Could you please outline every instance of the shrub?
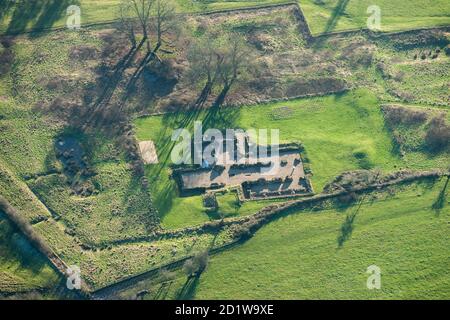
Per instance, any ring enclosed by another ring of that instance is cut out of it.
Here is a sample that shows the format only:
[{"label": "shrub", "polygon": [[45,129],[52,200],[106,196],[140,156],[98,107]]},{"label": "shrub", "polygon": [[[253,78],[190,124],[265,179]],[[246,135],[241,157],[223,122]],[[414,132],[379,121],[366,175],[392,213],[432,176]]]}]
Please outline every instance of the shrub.
[{"label": "shrub", "polygon": [[448,56],[450,56],[450,45],[447,45],[444,50],[445,54]]},{"label": "shrub", "polygon": [[209,192],[203,195],[203,206],[210,209],[217,210],[219,206],[218,205],[217,199],[215,193],[211,192]]},{"label": "shrub", "polygon": [[244,240],[250,239],[253,235],[248,225],[244,224],[236,227],[235,228],[233,231],[233,236],[235,239]]},{"label": "shrub", "polygon": [[338,197],[338,200],[340,204],[347,205],[351,204],[357,201],[358,197],[356,193],[354,192],[349,192],[347,193],[342,195]]},{"label": "shrub", "polygon": [[426,112],[405,107],[397,106],[383,106],[382,110],[384,114],[386,120],[389,125],[394,126],[402,124],[405,125],[419,125],[425,122],[428,116]]},{"label": "shrub", "polygon": [[428,130],[427,130],[425,138],[425,143],[428,149],[433,152],[438,152],[448,148],[450,141],[450,127],[447,123],[443,115],[434,118],[430,121]]},{"label": "shrub", "polygon": [[208,264],[209,258],[208,251],[200,251],[202,252],[198,252],[195,256],[190,259],[188,259],[185,263],[183,267],[183,270],[188,277],[190,277],[201,274],[206,268]]}]

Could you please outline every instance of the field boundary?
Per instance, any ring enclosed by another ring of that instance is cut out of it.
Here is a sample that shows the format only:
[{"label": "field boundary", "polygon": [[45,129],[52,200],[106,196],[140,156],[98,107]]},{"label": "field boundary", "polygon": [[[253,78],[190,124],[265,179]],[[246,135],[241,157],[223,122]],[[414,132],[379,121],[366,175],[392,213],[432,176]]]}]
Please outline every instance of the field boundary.
[{"label": "field boundary", "polygon": [[[269,211],[278,211],[296,207],[300,205],[335,198],[349,193],[350,192],[361,193],[370,192],[376,190],[380,190],[390,186],[411,182],[418,180],[430,178],[438,178],[446,176],[450,176],[450,174],[439,170],[425,171],[407,174],[400,178],[391,180],[380,184],[376,184],[329,193],[322,193],[306,198],[302,198],[269,205],[261,209],[254,214],[238,217],[234,217],[216,221],[218,227],[222,228],[247,222],[255,218],[266,216]],[[202,234],[211,229],[214,221],[200,224],[183,228],[175,229],[165,229],[158,231],[151,235],[131,238],[126,238],[105,242],[105,245],[125,245],[129,244],[170,239],[182,237],[188,233],[193,233]]]},{"label": "field boundary", "polygon": [[[296,7],[303,23],[306,27],[311,40],[316,40],[323,37],[325,37],[352,35],[360,33],[371,35],[392,35],[401,34],[409,32],[416,32],[434,30],[450,30],[450,25],[439,25],[417,28],[402,29],[395,31],[384,31],[374,32],[366,28],[354,28],[337,31],[314,33],[312,32],[305,14],[299,2],[293,1],[286,1],[273,4],[268,4],[254,5],[246,7],[216,10],[196,11],[177,14],[180,16],[195,16],[219,14],[234,13],[266,9],[273,9],[292,6]],[[19,32],[15,32],[7,33],[7,30],[0,30],[0,36],[16,36],[36,33],[58,31],[67,30],[66,26],[61,26],[59,27],[55,27],[35,29],[26,30]],[[113,20],[108,20],[83,24],[81,30],[111,25],[119,21],[118,19],[111,19]]]},{"label": "field boundary", "polygon": [[[291,209],[296,209],[302,205],[315,203],[335,198],[353,192],[363,194],[380,190],[390,186],[413,182],[431,178],[437,179],[443,177],[450,177],[450,173],[439,171],[426,171],[417,173],[413,173],[397,179],[383,183],[345,190],[327,194],[323,193],[306,199],[294,200],[286,202],[280,204],[270,205],[249,216],[228,219],[222,220],[221,227],[242,224],[252,220],[263,221],[257,228],[258,230],[283,214],[289,215]],[[149,279],[156,275],[159,271],[164,269],[173,270],[180,266],[187,260],[193,257],[193,255],[189,255],[166,264],[135,275],[129,276],[116,282],[95,290],[90,294],[95,298],[101,299],[107,297],[108,293],[125,287],[129,287],[136,283],[145,279]],[[212,249],[208,252],[212,255],[222,252],[246,241],[242,239],[237,239],[220,246]],[[172,232],[175,234],[179,233],[201,231],[207,223],[200,226],[166,231],[166,233]],[[142,238],[139,242],[146,241]],[[148,239],[147,241],[156,240],[154,239]]]},{"label": "field boundary", "polygon": [[[92,299],[104,299],[112,295],[113,291],[122,290],[132,286],[141,281],[152,278],[158,275],[159,272],[163,270],[174,270],[182,266],[183,263],[195,256],[192,254],[176,260],[140,273],[138,274],[129,276],[123,279],[105,286],[101,288],[95,290],[91,293]],[[233,241],[207,251],[209,255],[214,255],[222,252],[235,246],[239,244],[243,240],[235,240]]]},{"label": "field boundary", "polygon": [[[32,226],[26,219],[22,218],[20,212],[9,203],[5,198],[0,195],[0,210],[4,213],[7,218],[19,231],[32,245],[36,249],[44,256],[45,256],[56,271],[65,279],[66,279],[68,275],[67,271],[69,268],[65,262],[51,247],[47,242]],[[82,289],[78,292],[82,297],[87,297],[90,290],[86,283],[82,283]]]}]

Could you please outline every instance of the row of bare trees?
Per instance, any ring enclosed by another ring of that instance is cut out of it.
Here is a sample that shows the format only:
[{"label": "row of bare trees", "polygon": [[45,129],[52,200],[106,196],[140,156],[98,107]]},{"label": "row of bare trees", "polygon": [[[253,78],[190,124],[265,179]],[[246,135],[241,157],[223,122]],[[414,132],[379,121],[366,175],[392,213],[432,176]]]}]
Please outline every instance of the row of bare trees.
[{"label": "row of bare trees", "polygon": [[164,44],[171,44],[171,36],[175,35],[179,30],[180,25],[176,15],[176,4],[171,0],[122,0],[119,7],[119,30],[125,33],[131,44],[131,49],[128,55],[123,61],[126,67],[132,61],[136,53],[145,48],[145,54],[144,54],[131,78],[132,80],[129,85],[133,84],[142,72],[143,67],[153,61],[160,61],[159,52]]},{"label": "row of bare trees", "polygon": [[[137,52],[144,51],[143,57],[136,63],[136,67],[127,86],[127,92],[134,85],[141,74],[145,66],[152,62],[161,61],[159,53],[164,45],[173,45],[175,40],[181,35],[188,37],[184,32],[183,17],[176,14],[176,6],[173,0],[122,0],[119,9],[119,22],[118,27],[119,31],[127,35],[131,47],[129,52],[118,67],[127,68],[134,59]],[[221,105],[230,90],[251,68],[255,66],[251,51],[242,36],[232,33],[219,34],[210,33],[198,38],[190,38],[187,56],[190,66],[188,74],[189,80],[194,84],[201,83],[203,87],[195,104],[198,107],[202,107],[214,89],[220,88],[214,105]]]},{"label": "row of bare trees", "polygon": [[246,77],[248,73],[256,68],[255,59],[250,48],[247,44],[244,37],[238,34],[232,33],[225,33],[223,36],[212,33],[203,36],[203,37],[194,41],[188,52],[187,56],[190,63],[189,77],[193,83],[203,83],[203,88],[195,104],[198,107],[202,107],[215,87],[219,87],[220,91],[214,104],[216,106],[222,105],[226,96],[232,87],[235,84]]}]

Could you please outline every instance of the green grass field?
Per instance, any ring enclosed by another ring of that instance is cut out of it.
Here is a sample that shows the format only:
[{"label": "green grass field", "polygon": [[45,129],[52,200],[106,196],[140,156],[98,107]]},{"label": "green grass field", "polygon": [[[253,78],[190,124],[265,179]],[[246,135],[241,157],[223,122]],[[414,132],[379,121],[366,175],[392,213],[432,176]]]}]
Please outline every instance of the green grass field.
[{"label": "green grass field", "polygon": [[[209,218],[202,208],[201,196],[178,198],[176,184],[169,176],[169,172],[172,129],[177,129],[187,122],[190,126],[194,119],[209,119],[212,126],[249,129],[254,128],[280,129],[280,139],[284,142],[300,141],[304,143],[313,171],[312,182],[316,192],[320,192],[325,184],[340,173],[347,170],[379,168],[388,172],[405,168],[420,169],[446,167],[447,161],[445,154],[430,157],[426,154],[418,152],[407,154],[406,159],[401,159],[395,152],[390,134],[384,125],[384,120],[379,107],[379,103],[374,95],[365,90],[358,90],[342,95],[334,95],[326,97],[303,99],[285,102],[215,111],[186,114],[173,114],[141,118],[135,121],[138,139],[142,141],[150,139],[154,140],[157,148],[160,164],[147,166],[147,174],[149,178],[153,200],[160,213],[163,225],[167,227],[178,227],[202,222]],[[279,119],[271,116],[282,106],[289,107],[293,112],[286,118]],[[266,202],[260,204],[252,202],[244,204],[238,211],[255,211]],[[361,152],[367,156],[362,160],[355,156]],[[230,203],[223,205],[230,212]]]},{"label": "green grass field", "polygon": [[1,211],[0,213],[0,293],[7,294],[21,293],[33,290],[41,290],[48,289],[56,285],[60,281],[59,276],[51,267],[45,258],[34,248],[30,245],[26,239],[17,232]]},{"label": "green grass field", "polygon": [[[24,1],[19,4],[8,4],[7,0],[0,4],[0,33],[14,33],[32,30],[63,27],[66,25],[66,11],[67,7],[74,4],[79,6],[81,10],[81,24],[92,24],[96,23],[109,22],[117,19],[118,15],[117,10],[120,0],[77,0],[73,1],[63,0],[55,2],[47,0],[37,0],[32,2]],[[269,4],[287,3],[287,0],[279,0],[221,1],[223,0],[212,1],[175,0],[179,13],[191,13],[248,7],[256,7]]]},{"label": "green grass field", "polygon": [[367,28],[367,18],[371,15],[367,13],[367,8],[372,5],[376,5],[380,7],[381,11],[381,31],[395,31],[450,24],[450,9],[446,0],[436,0],[432,1],[416,0],[379,0],[375,1],[369,0],[300,0],[299,2],[306,16],[307,21],[311,29],[313,34],[362,28]]},{"label": "green grass field", "polygon": [[[300,0],[299,2],[306,16],[309,25],[314,34],[358,28],[365,28],[368,15],[366,11],[370,5],[377,5],[381,8],[382,16],[382,31],[392,31],[423,27],[446,25],[450,24],[450,11],[446,0],[425,1],[421,0],[379,0],[375,2],[368,0]],[[64,27],[66,20],[66,8],[73,3],[81,6],[81,14],[82,24],[87,24],[110,21],[117,18],[117,7],[120,1],[116,0],[99,1],[95,0],[59,1],[54,3],[48,0],[38,0],[33,2],[25,1],[18,5],[12,5],[5,1],[0,8],[3,12],[0,16],[0,32],[22,32],[27,30],[54,27]],[[177,0],[179,11],[189,13],[248,7],[257,7],[262,5],[287,3],[291,1],[281,0],[225,1],[221,0],[203,1]]]},{"label": "green grass field", "polygon": [[[196,287],[191,289],[192,296],[196,299],[269,299],[450,299],[450,280],[447,275],[450,258],[448,251],[450,240],[448,236],[450,217],[447,196],[446,205],[440,212],[432,209],[445,183],[442,179],[434,185],[425,184],[414,184],[402,190],[395,189],[395,195],[377,194],[375,199],[368,197],[355,218],[349,239],[340,248],[337,240],[341,234],[341,228],[347,216],[355,212],[355,205],[344,210],[331,209],[320,211],[303,211],[279,219],[262,228],[251,240],[241,246],[213,257],[207,270],[200,278]],[[381,268],[381,290],[370,290],[366,289],[367,267],[374,264]]]},{"label": "green grass field", "polygon": [[[300,55],[290,60],[312,60],[297,75],[284,68],[291,78],[305,79],[333,76],[344,78],[353,89],[349,93],[239,107],[175,113],[135,119],[134,123],[138,140],[152,140],[156,143],[160,164],[146,166],[145,174],[149,180],[150,194],[142,188],[115,137],[107,137],[98,131],[84,134],[71,130],[65,109],[49,111],[46,104],[61,96],[74,101],[78,100],[98,78],[103,46],[99,30],[80,32],[60,31],[14,38],[15,59],[10,72],[0,77],[0,193],[30,221],[35,229],[66,263],[80,265],[86,281],[95,289],[205,249],[222,245],[232,240],[231,232],[182,233],[176,237],[151,241],[141,240],[160,228],[153,206],[158,209],[162,227],[169,229],[195,226],[211,220],[249,215],[276,201],[252,201],[239,205],[232,190],[218,196],[219,210],[211,214],[202,207],[202,196],[180,197],[170,173],[171,134],[175,128],[192,127],[194,120],[203,120],[206,127],[280,129],[281,142],[303,142],[313,172],[312,183],[316,192],[321,192],[324,186],[343,171],[361,169],[379,169],[388,172],[406,169],[424,170],[448,167],[448,153],[430,154],[420,148],[409,148],[401,157],[393,141],[392,133],[386,126],[379,105],[389,102],[405,103],[394,91],[411,96],[410,106],[448,110],[449,59],[440,47],[440,56],[421,61],[412,57],[416,49],[395,50],[394,43],[371,42],[362,35],[336,43],[333,39],[323,42],[324,48],[310,49],[298,35],[295,21],[289,21],[287,31],[273,21],[285,21],[289,14],[278,12],[268,16],[245,19],[236,16],[214,26],[218,29],[249,31],[256,25],[266,30],[280,55],[265,55],[268,60],[282,58],[281,53],[294,51]],[[265,298],[269,294],[276,298],[407,298],[424,297],[449,298],[450,294],[441,287],[449,288],[448,267],[448,210],[439,212],[430,209],[442,187],[442,182],[433,187],[428,185],[412,186],[392,196],[385,195],[364,204],[356,220],[351,238],[338,250],[336,241],[345,218],[354,209],[301,212],[274,222],[265,227],[248,243],[213,258],[211,265],[188,297],[205,298]],[[56,286],[59,278],[44,258],[26,242],[0,213],[0,294],[44,290]],[[81,4],[83,24],[115,20],[118,0],[99,1],[83,0],[77,1],[23,1],[16,7],[5,8],[7,1],[0,2],[0,33],[65,26],[65,8],[72,3]],[[314,34],[364,27],[369,1],[302,0],[301,4]],[[380,1],[383,30],[390,31],[449,24],[449,6],[443,1]],[[69,135],[79,140],[95,173],[91,180],[97,191],[86,197],[75,194],[62,171],[62,164],[56,157],[54,141],[62,135]],[[178,0],[181,12],[196,12],[280,3],[284,0],[223,1],[198,1]],[[379,264],[383,271],[386,286],[379,292],[368,292],[364,288],[366,267],[372,263]],[[373,61],[366,67],[350,67],[355,47],[373,46]],[[73,50],[86,45],[97,52],[94,59],[72,58]],[[426,128],[425,124],[403,134],[415,136],[414,143],[421,145]],[[377,69],[380,61],[389,67],[385,74]],[[328,62],[332,68],[313,68]],[[416,50],[436,50],[430,45]],[[176,280],[182,285],[185,279],[180,277]]]}]

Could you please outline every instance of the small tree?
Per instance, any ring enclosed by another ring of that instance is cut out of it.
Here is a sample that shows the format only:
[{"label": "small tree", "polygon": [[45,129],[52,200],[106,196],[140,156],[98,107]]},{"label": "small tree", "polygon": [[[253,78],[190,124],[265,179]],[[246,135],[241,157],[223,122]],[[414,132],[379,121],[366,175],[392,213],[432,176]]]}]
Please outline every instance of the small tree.
[{"label": "small tree", "polygon": [[207,267],[209,258],[208,251],[203,251],[198,253],[193,257],[185,262],[184,267],[183,265],[183,270],[188,277],[192,277],[201,274],[206,268]]},{"label": "small tree", "polygon": [[[176,15],[176,7],[173,0],[122,0],[119,9],[119,30],[126,33],[135,52],[139,51],[146,44],[146,53],[140,62],[138,67],[132,76],[134,81],[141,73],[144,66],[154,60],[160,60],[158,53],[164,43],[171,43],[168,34],[179,31],[179,19],[175,19]],[[138,34],[143,36],[137,45]]]},{"label": "small tree", "polygon": [[216,99],[215,105],[218,106],[222,105],[228,93],[233,85],[237,82],[250,70],[256,68],[255,57],[253,57],[251,48],[246,43],[245,38],[238,34],[232,33],[226,36],[224,43],[223,55],[224,57],[223,62],[221,66],[219,75],[222,86],[222,90]]},{"label": "small tree", "polygon": [[117,26],[118,31],[125,33],[131,44],[133,49],[137,47],[136,34],[136,25],[133,19],[134,15],[133,8],[131,5],[130,1],[123,1],[119,4],[118,11],[119,22]]},{"label": "small tree", "polygon": [[198,253],[194,256],[194,262],[197,267],[197,273],[202,273],[206,268],[208,264],[209,258],[208,251],[205,250]]},{"label": "small tree", "polygon": [[203,88],[195,104],[197,107],[201,107],[205,103],[213,88],[219,79],[222,66],[224,60],[224,56],[220,49],[220,39],[210,34],[208,34],[193,43],[189,49],[187,55],[188,60],[190,64],[190,69],[188,73],[188,76],[193,83],[203,83]]},{"label": "small tree", "polygon": [[220,92],[216,99],[215,106],[221,105],[232,86],[246,74],[246,72],[252,69],[256,69],[256,60],[253,56],[252,51],[242,36],[235,33],[229,33],[224,35],[212,34],[207,34],[200,39],[193,43],[188,52],[188,59],[190,63],[189,77],[193,83],[203,83],[203,88],[195,105],[201,107],[205,102],[215,86],[221,86]]},{"label": "small tree", "polygon": [[431,120],[425,138],[425,142],[428,148],[433,152],[437,152],[441,151],[445,149],[449,146],[450,140],[450,126],[446,122],[445,116],[439,116],[441,117],[436,117]]}]

